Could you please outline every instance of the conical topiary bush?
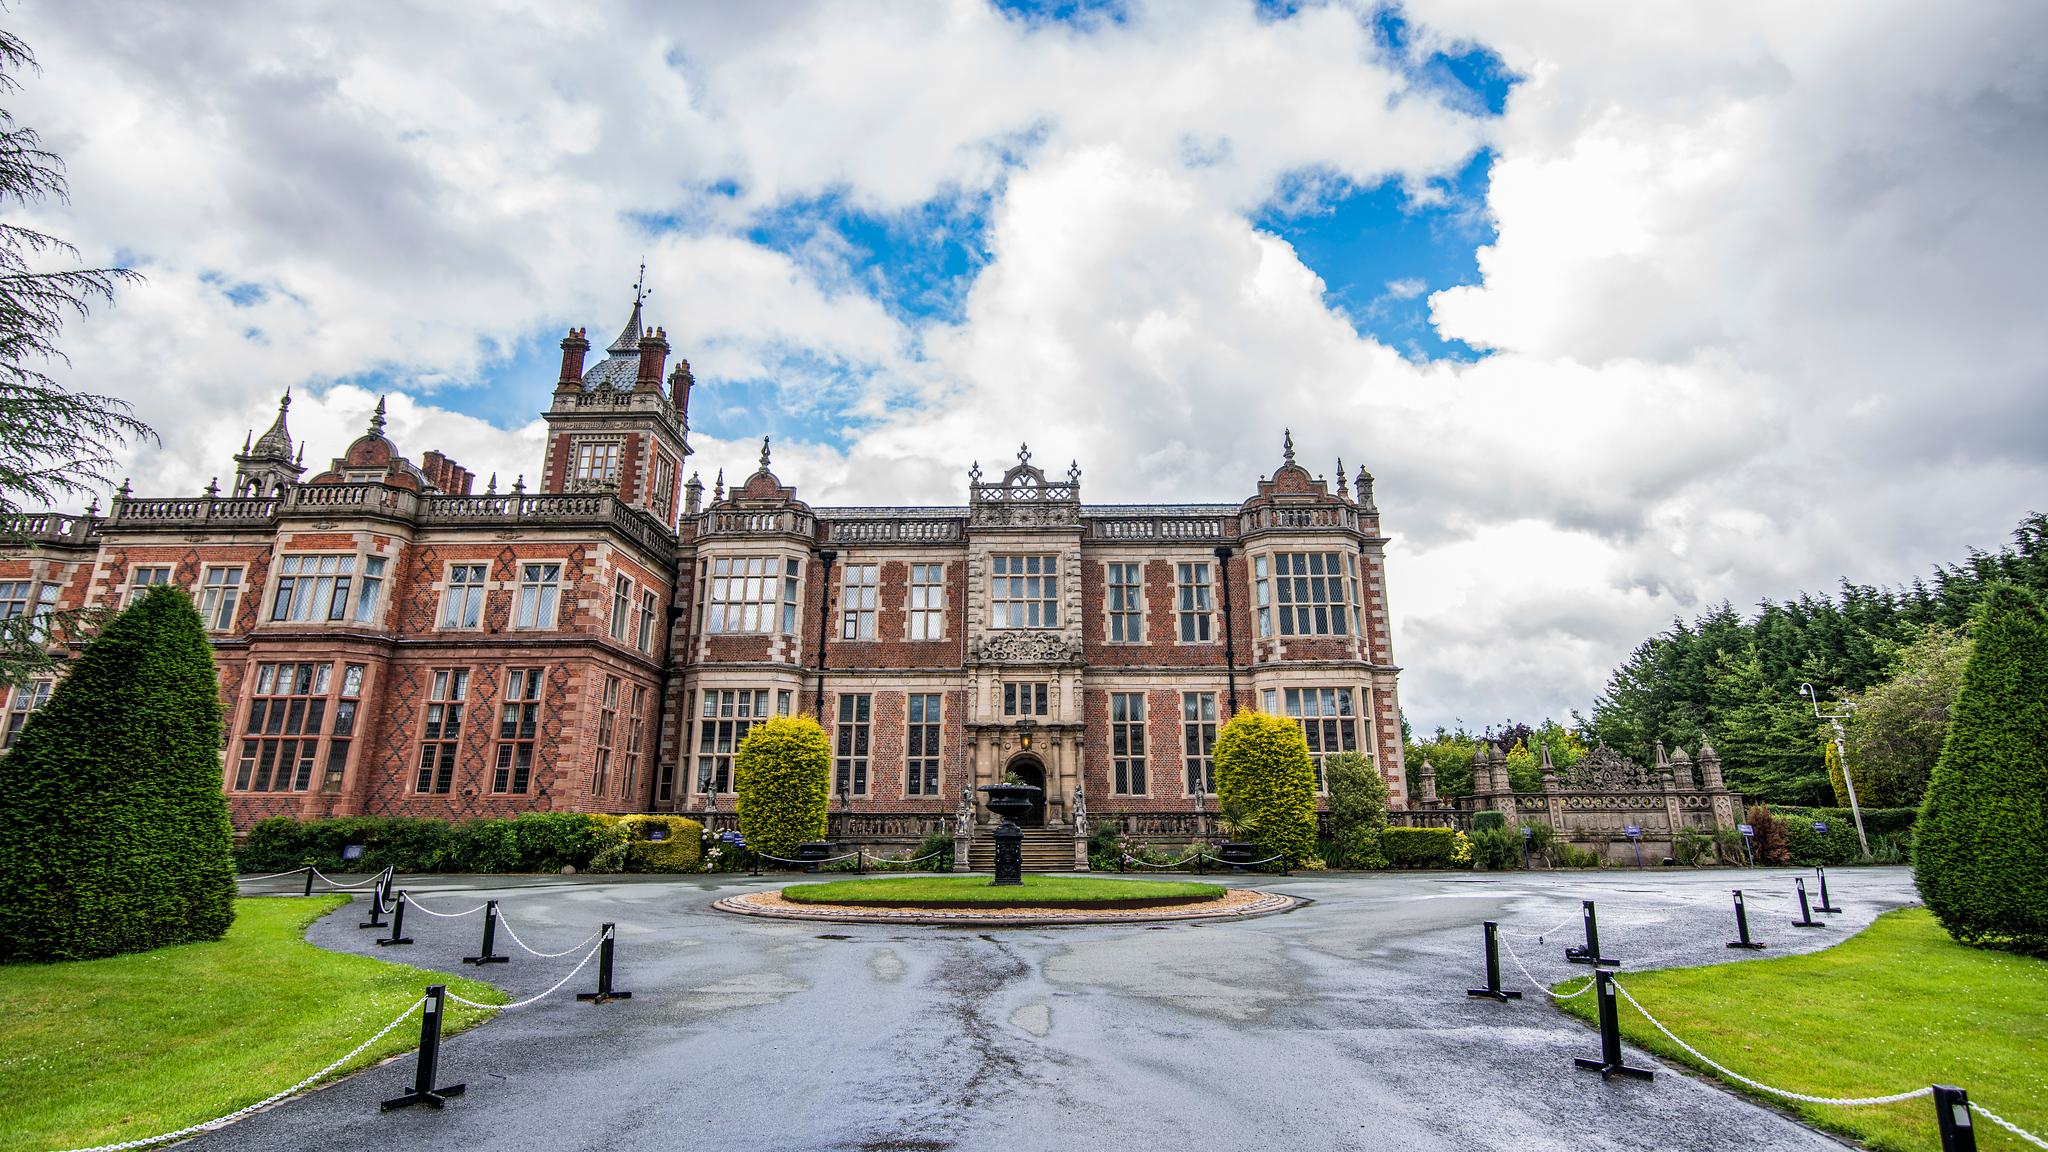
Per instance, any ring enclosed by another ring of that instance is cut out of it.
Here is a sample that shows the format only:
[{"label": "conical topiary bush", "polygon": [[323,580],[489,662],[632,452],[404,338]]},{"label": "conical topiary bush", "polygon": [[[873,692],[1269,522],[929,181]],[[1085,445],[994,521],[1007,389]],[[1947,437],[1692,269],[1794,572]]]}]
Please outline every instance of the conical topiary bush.
[{"label": "conical topiary bush", "polygon": [[1916,827],[1913,870],[1922,897],[1941,924],[1959,941],[2048,954],[2048,616],[2029,593],[2013,585],[1993,584],[1978,607],[1973,646]]},{"label": "conical topiary bush", "polygon": [[32,715],[0,764],[0,960],[67,960],[107,956],[222,936],[232,922],[235,887],[230,828],[221,775],[222,710],[215,667],[201,619],[183,590],[161,585],[109,622],[81,653],[47,703]]}]

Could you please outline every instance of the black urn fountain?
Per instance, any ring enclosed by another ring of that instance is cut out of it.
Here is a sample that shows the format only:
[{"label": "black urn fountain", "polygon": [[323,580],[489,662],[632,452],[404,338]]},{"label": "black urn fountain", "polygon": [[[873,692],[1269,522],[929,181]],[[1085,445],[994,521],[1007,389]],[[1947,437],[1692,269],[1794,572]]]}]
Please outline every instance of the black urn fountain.
[{"label": "black urn fountain", "polygon": [[1014,818],[1029,812],[1035,807],[1042,790],[1032,785],[1005,783],[983,786],[979,790],[988,794],[987,807],[1003,819],[991,834],[995,844],[995,872],[993,885],[1022,885],[1022,832]]}]

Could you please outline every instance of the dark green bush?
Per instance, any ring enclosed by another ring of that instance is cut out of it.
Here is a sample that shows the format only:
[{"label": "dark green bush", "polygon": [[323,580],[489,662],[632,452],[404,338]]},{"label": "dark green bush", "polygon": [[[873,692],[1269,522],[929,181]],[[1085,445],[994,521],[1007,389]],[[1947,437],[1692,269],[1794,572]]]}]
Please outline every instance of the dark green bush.
[{"label": "dark green bush", "polygon": [[[1874,843],[1881,836],[1897,833],[1911,833],[1917,821],[1919,812],[1918,808],[1875,808],[1863,807],[1861,813],[1866,833]],[[1845,807],[1836,808],[1780,806],[1772,809],[1773,813],[1782,817],[1800,816],[1829,823],[1831,827],[1837,823],[1850,827],[1853,835],[1854,822],[1851,810]]]},{"label": "dark green bush", "polygon": [[2048,846],[2048,697],[2048,617],[2030,593],[2010,584],[1990,584],[1978,608],[1971,652],[1916,827],[1914,865],[1916,884],[1933,915],[1956,940],[2048,955],[2048,867],[2043,864],[2044,846]]},{"label": "dark green bush", "polygon": [[951,830],[942,830],[927,834],[910,856],[915,859],[936,854],[936,858],[918,864],[918,870],[927,871],[950,872],[953,864],[954,850],[954,838]]},{"label": "dark green bush", "polygon": [[222,711],[216,671],[203,623],[184,591],[159,585],[115,618],[84,648],[45,706],[31,714],[12,749],[0,762],[0,960],[67,960],[108,956],[221,937],[232,923],[235,889],[230,827],[221,778]]},{"label": "dark green bush", "polygon": [[[1469,835],[1473,863],[1491,870],[1503,870],[1518,867],[1521,862],[1521,839],[1518,832],[1501,824],[1476,829]],[[1502,818],[1502,813],[1481,813]]]},{"label": "dark green bush", "polygon": [[734,754],[739,827],[752,851],[787,859],[794,858],[799,844],[823,839],[827,831],[831,765],[830,743],[817,721],[807,716],[779,717],[752,726]]},{"label": "dark green bush", "polygon": [[[1783,833],[1790,864],[1807,867],[1847,865],[1858,862],[1861,856],[1859,842],[1852,822],[1845,817],[1838,820],[1831,817],[1818,820],[1805,816],[1789,816],[1777,811],[1774,815]],[[1824,835],[1815,829],[1816,823],[1827,823],[1828,829]]]},{"label": "dark green bush", "polygon": [[[585,871],[609,839],[604,828],[590,815],[578,813],[526,813],[514,818],[481,819],[458,825],[436,819],[360,816],[301,822],[288,817],[273,817],[253,824],[234,858],[242,872],[277,872],[311,863],[325,873],[379,871],[388,866],[401,873],[490,873],[557,872],[566,865]],[[363,857],[353,862],[343,859],[344,847],[363,845]]]},{"label": "dark green bush", "polygon": [[1389,827],[1380,834],[1381,848],[1392,868],[1444,868],[1463,867],[1456,860],[1460,833],[1453,829]]},{"label": "dark green bush", "polygon": [[1475,813],[1471,821],[1471,831],[1475,833],[1491,829],[1497,829],[1505,827],[1505,816],[1502,812],[1491,810],[1486,810]]},{"label": "dark green bush", "polygon": [[1249,711],[1237,714],[1220,729],[1214,748],[1219,803],[1233,821],[1233,835],[1257,846],[1265,856],[1278,855],[1298,864],[1313,858],[1316,846],[1315,771],[1300,725],[1293,720]]},{"label": "dark green bush", "polygon": [[1318,854],[1332,866],[1369,869],[1386,867],[1386,861],[1379,848],[1379,834],[1386,828],[1389,789],[1373,760],[1360,752],[1342,752],[1327,756],[1323,765],[1329,794],[1328,811],[1332,835],[1318,841]]}]

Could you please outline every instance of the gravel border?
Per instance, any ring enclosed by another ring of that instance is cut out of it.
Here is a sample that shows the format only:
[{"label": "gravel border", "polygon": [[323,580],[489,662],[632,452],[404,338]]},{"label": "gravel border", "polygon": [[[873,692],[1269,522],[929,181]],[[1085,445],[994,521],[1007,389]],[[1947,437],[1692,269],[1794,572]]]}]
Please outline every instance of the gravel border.
[{"label": "gravel border", "polygon": [[713,901],[709,907],[719,911],[746,916],[828,923],[869,923],[986,928],[1238,920],[1287,912],[1311,902],[1305,898],[1245,888],[1231,889],[1224,897],[1200,904],[1140,909],[1006,908],[984,909],[881,908],[834,905],[800,904],[783,899],[779,890],[733,895]]}]

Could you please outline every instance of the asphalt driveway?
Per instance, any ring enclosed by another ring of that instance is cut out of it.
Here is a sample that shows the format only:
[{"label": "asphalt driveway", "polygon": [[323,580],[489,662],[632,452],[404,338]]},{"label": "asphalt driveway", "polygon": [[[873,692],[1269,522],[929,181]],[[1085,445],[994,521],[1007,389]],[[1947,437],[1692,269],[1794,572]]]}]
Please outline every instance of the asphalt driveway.
[{"label": "asphalt driveway", "polygon": [[[1570,1062],[1596,1053],[1595,1036],[1530,992],[1519,1004],[1469,1000],[1463,989],[1481,982],[1480,921],[1531,933],[1563,922],[1562,934],[1510,943],[1546,984],[1586,971],[1563,962],[1562,946],[1579,941],[1578,899],[1597,899],[1604,952],[1636,968],[1736,961],[1728,888],[1750,892],[1752,929],[1772,956],[1824,947],[1915,898],[1907,870],[1871,867],[1829,875],[1839,914],[1826,932],[1790,929],[1793,870],[1260,877],[1256,883],[1315,901],[1289,914],[1236,923],[985,931],[788,923],[740,918],[708,909],[717,896],[781,882],[738,878],[418,878],[400,883],[435,907],[460,911],[494,895],[524,942],[541,952],[568,948],[604,921],[617,922],[618,984],[635,997],[598,1007],[568,996],[593,985],[594,964],[561,992],[447,1042],[441,1078],[469,1086],[446,1110],[379,1114],[376,1103],[411,1084],[412,1058],[380,1066],[196,1140],[196,1149],[698,1148],[907,1150],[1080,1148],[1502,1150],[1840,1148],[1839,1142],[1668,1068],[1651,1083],[1605,1082]],[[476,946],[481,919],[407,918],[412,948],[377,949],[360,901],[313,926],[315,944],[455,971]],[[536,960],[501,941],[515,959],[480,974],[518,997],[547,989],[578,959]],[[1504,954],[1508,987],[1531,988]],[[245,887],[291,892],[288,880]]]}]

